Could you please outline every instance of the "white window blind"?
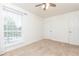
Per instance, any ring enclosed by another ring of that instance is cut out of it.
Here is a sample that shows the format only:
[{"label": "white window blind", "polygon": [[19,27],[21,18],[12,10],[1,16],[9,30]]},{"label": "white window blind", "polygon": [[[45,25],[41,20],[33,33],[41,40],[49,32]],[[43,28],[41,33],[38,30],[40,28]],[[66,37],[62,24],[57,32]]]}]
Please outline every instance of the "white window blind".
[{"label": "white window blind", "polygon": [[15,44],[19,44],[17,43],[22,42],[22,21],[24,13],[21,12],[17,10],[11,9],[13,8],[3,7],[4,21],[4,36],[5,44],[8,46],[14,45]]}]

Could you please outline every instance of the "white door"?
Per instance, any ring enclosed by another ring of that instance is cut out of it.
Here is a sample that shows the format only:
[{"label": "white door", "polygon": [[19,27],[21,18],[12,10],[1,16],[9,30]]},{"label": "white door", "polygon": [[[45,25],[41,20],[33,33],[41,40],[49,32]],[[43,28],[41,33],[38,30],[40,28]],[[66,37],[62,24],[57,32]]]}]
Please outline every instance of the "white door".
[{"label": "white door", "polygon": [[69,43],[79,45],[79,19],[78,15],[72,15],[70,20],[69,18],[69,25],[68,28],[69,26],[68,33],[68,41]]}]

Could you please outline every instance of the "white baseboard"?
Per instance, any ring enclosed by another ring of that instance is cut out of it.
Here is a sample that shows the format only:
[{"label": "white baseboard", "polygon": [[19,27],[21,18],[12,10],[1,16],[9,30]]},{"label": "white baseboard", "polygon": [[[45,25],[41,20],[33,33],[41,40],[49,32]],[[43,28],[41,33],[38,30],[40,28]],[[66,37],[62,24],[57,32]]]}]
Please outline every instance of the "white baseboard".
[{"label": "white baseboard", "polygon": [[53,39],[49,38],[45,38],[43,39],[47,39],[59,42],[64,43],[70,44],[73,45],[79,46],[79,43],[78,42],[74,42],[62,41],[58,40],[54,38]]}]

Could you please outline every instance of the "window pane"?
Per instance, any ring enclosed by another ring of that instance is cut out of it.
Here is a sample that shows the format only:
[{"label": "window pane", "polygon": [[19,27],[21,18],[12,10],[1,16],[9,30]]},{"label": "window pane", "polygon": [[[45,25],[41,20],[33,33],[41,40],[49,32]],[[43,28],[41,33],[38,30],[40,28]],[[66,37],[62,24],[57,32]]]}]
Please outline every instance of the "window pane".
[{"label": "window pane", "polygon": [[22,35],[21,34],[22,26],[21,22],[22,18],[22,15],[11,12],[10,12],[6,10],[4,10],[4,31],[5,43],[7,44],[12,43],[18,40],[20,40],[20,39]]}]

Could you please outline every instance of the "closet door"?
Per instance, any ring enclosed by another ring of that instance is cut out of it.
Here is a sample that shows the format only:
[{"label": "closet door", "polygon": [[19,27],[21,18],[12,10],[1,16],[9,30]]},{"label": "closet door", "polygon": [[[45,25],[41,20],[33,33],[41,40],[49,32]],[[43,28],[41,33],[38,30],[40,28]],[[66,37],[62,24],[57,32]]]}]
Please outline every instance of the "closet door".
[{"label": "closet door", "polygon": [[69,26],[68,37],[68,41],[69,43],[79,45],[79,19],[78,15],[71,15],[71,19],[69,21]]}]

